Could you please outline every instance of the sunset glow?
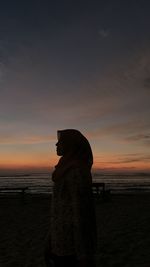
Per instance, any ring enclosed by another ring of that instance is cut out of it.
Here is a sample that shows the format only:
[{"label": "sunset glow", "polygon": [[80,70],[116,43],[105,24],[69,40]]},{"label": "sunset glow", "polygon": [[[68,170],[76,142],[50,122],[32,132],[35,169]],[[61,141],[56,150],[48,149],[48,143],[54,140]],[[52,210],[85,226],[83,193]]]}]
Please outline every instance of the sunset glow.
[{"label": "sunset glow", "polygon": [[84,4],[76,2],[65,4],[62,0],[58,5],[49,1],[46,5],[39,1],[35,6],[32,2],[29,6],[25,2],[18,4],[14,3],[13,9],[3,2],[0,12],[0,24],[1,32],[0,49],[1,53],[0,64],[0,97],[1,101],[0,108],[0,170],[16,169],[37,170],[44,170],[48,171],[56,165],[58,160],[55,150],[56,137],[58,129],[74,128],[80,130],[88,139],[92,147],[94,158],[93,170],[104,172],[127,172],[150,172],[150,65],[150,46],[149,31],[150,21],[148,1],[135,4],[126,2],[112,1],[107,4],[103,1],[95,1]]}]

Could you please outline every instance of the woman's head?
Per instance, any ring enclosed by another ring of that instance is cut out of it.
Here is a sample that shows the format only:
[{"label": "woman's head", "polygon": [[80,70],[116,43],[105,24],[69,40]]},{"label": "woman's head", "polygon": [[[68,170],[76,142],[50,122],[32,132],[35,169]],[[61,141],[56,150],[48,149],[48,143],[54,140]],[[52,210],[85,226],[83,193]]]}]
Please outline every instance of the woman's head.
[{"label": "woman's head", "polygon": [[60,130],[57,132],[58,140],[57,145],[56,143],[57,149],[57,155],[62,156],[69,156],[73,159],[75,159],[87,164],[91,167],[93,163],[93,158],[92,151],[90,145],[88,141],[82,133],[77,130],[73,129],[68,129],[64,130]]}]

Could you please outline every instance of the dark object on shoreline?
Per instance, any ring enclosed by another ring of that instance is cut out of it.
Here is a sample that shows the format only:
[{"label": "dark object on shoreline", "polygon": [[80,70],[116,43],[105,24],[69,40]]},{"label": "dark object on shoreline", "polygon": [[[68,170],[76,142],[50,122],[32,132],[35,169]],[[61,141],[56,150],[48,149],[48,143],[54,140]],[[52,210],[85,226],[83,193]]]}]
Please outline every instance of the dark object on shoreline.
[{"label": "dark object on shoreline", "polygon": [[93,190],[96,195],[96,197],[103,197],[101,198],[105,201],[109,201],[111,197],[111,190],[109,189],[106,190],[105,187],[105,183],[98,183],[94,182],[93,184],[92,182],[92,188],[95,190]]}]

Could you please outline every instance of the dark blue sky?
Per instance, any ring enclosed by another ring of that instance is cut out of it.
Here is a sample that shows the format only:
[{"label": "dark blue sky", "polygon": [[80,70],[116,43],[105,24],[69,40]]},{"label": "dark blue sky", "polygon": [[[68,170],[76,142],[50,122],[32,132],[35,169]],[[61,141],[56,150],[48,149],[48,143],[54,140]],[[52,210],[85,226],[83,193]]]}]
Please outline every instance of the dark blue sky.
[{"label": "dark blue sky", "polygon": [[[141,168],[150,168],[149,154],[150,134],[149,110],[150,92],[150,1],[34,1],[30,1],[2,1],[0,12],[0,116],[1,121],[0,134],[2,165],[7,163],[7,159],[10,159],[10,165],[17,164],[17,160],[26,161],[27,155],[32,155],[33,162],[38,162],[37,157],[43,150],[45,163],[47,164],[48,153],[47,146],[49,139],[54,141],[56,130],[62,128],[78,128],[90,137],[96,158],[104,156],[105,160],[101,161],[102,166],[108,165],[115,168],[116,164],[122,164],[124,157],[137,163],[141,160]],[[11,161],[11,154],[16,154],[16,163]],[[123,167],[137,168],[136,164],[131,166],[121,165]],[[114,155],[115,163],[110,164],[112,155]],[[25,156],[19,151],[26,151]],[[52,147],[52,160],[54,152]]]}]

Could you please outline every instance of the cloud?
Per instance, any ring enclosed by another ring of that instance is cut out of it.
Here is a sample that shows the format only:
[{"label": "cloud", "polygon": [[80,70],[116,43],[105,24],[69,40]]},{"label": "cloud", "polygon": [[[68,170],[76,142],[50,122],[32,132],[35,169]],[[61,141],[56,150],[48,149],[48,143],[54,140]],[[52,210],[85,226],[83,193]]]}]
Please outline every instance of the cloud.
[{"label": "cloud", "polygon": [[2,63],[4,62],[0,62],[0,83],[1,83],[4,76],[5,68],[4,64]]},{"label": "cloud", "polygon": [[137,134],[131,135],[126,137],[125,140],[126,141],[130,143],[136,143],[146,146],[150,146],[150,133],[148,132],[146,133]]},{"label": "cloud", "polygon": [[112,156],[109,155],[106,160],[105,156],[98,157],[100,156],[95,157],[95,160],[98,164],[98,162],[102,164],[103,163],[108,164],[109,167],[109,164],[117,165],[121,164],[132,163],[140,162],[144,163],[142,162],[149,163],[150,161],[150,154],[136,153],[129,153],[131,154],[127,153],[128,154],[124,153],[126,154],[120,154],[118,155],[116,154]]},{"label": "cloud", "polygon": [[150,77],[148,77],[144,79],[144,86],[146,89],[150,89]]},{"label": "cloud", "polygon": [[[117,142],[122,142],[135,143],[132,137],[136,137],[142,135],[146,135],[150,128],[149,115],[149,100],[147,91],[144,87],[144,78],[149,84],[149,68],[150,58],[146,49],[141,51],[138,50],[131,58],[116,60],[115,65],[113,61],[105,70],[98,73],[93,78],[89,78],[90,81],[85,80],[80,83],[78,87],[69,81],[65,80],[59,80],[59,73],[56,74],[58,82],[55,83],[51,76],[42,84],[45,77],[44,75],[45,67],[43,72],[39,72],[40,69],[36,69],[32,72],[33,66],[29,66],[30,60],[26,59],[25,66],[23,65],[21,71],[22,77],[19,72],[20,62],[18,66],[13,78],[13,83],[11,83],[8,76],[8,81],[1,95],[2,102],[0,108],[1,120],[6,121],[11,121],[11,127],[5,129],[12,132],[25,131],[26,136],[36,136],[36,129],[40,129],[41,139],[31,139],[27,137],[16,138],[14,136],[14,141],[10,138],[1,138],[1,143],[14,142],[22,142],[29,143],[44,142],[46,134],[53,131],[58,127],[62,128],[67,127],[86,128],[92,138],[97,139],[103,137],[110,137]],[[143,140],[135,142],[140,142],[144,145],[148,144],[149,140]],[[38,83],[41,74],[42,80]]]},{"label": "cloud", "polygon": [[101,126],[95,129],[87,131],[87,137],[93,142],[98,144],[99,148],[104,149],[102,150],[106,151],[114,149],[114,154],[116,154],[115,146],[118,151],[123,150],[123,149],[131,151],[131,149],[134,151],[138,151],[139,149],[143,150],[147,150],[150,146],[150,122],[145,121],[141,121],[137,120],[131,120],[126,122],[116,123],[111,123],[110,125],[106,124],[106,125],[102,123]]},{"label": "cloud", "polygon": [[118,162],[122,163],[126,163],[139,162],[150,162],[150,155],[143,155],[138,154],[136,155],[126,155],[128,156],[124,155],[123,158],[118,159]]},{"label": "cloud", "polygon": [[0,139],[0,145],[9,145],[26,144],[36,144],[47,143],[51,141],[54,141],[56,138],[57,137],[49,135],[43,136],[18,136],[20,137],[16,136],[7,135],[3,136],[1,134]]},{"label": "cloud", "polygon": [[[97,137],[100,138],[104,136],[114,136],[118,137],[119,136],[125,139],[125,138],[129,141],[131,141],[137,139],[141,139],[142,137],[149,138],[149,134],[143,134],[143,132],[147,133],[148,130],[149,132],[150,126],[150,122],[144,121],[140,121],[137,119],[135,120],[130,120],[122,122],[114,123],[116,122],[112,123],[112,122],[106,126],[103,125],[95,130],[89,131],[89,136],[93,137]],[[137,134],[137,132],[141,133],[142,134]],[[129,138],[129,135],[131,136],[133,137]],[[135,139],[134,137],[135,135]]]},{"label": "cloud", "polygon": [[115,58],[107,63],[105,68],[100,73],[97,80],[96,88],[99,88],[99,92],[101,92],[101,96],[105,95],[108,96],[115,96],[123,103],[131,102],[136,105],[141,97],[143,102],[144,102],[147,96],[148,92],[147,88],[149,88],[150,84],[150,63],[149,44],[146,46],[136,47],[134,52],[130,53],[130,56],[124,57],[123,55]]},{"label": "cloud", "polygon": [[107,29],[100,29],[98,33],[101,38],[101,39],[105,39],[106,38],[110,35],[110,31]]},{"label": "cloud", "polygon": [[126,138],[128,141],[140,141],[143,140],[141,141],[145,140],[143,141],[148,140],[150,140],[150,134],[140,134],[138,135],[130,136]]},{"label": "cloud", "polygon": [[130,84],[134,87],[131,88],[138,93],[140,94],[142,93],[143,95],[143,89],[146,93],[148,91],[144,89],[148,89],[150,86],[150,59],[149,48],[149,44],[146,45],[144,45],[139,48],[138,48],[129,61],[129,63],[124,73],[124,79],[127,83],[129,86]]},{"label": "cloud", "polygon": [[[73,122],[80,122],[96,120],[105,120],[105,118],[112,118],[112,121],[118,120],[119,115],[121,120],[129,116],[134,118],[138,116],[145,116],[149,107],[147,95],[143,96],[143,80],[149,78],[147,69],[149,62],[146,58],[147,52],[137,52],[138,56],[133,55],[131,60],[121,60],[109,65],[107,65],[107,70],[98,73],[94,80],[92,77],[90,81],[81,81],[78,88],[69,79],[73,79],[73,76],[69,77],[70,73],[60,68],[57,74],[57,67],[52,71],[52,65],[46,62],[46,66],[42,70],[36,66],[40,66],[44,66],[41,57],[36,65],[34,69],[34,67],[29,56],[26,56],[28,51],[24,51],[24,56],[20,57],[25,48],[21,48],[24,49],[19,52],[20,58],[19,64],[17,58],[15,63],[10,68],[15,71],[13,74],[9,73],[10,76],[4,89],[0,93],[3,100],[0,107],[0,112],[2,116],[16,120],[19,124],[21,121],[35,124],[39,122],[37,121],[54,124],[54,121],[63,121],[68,123]],[[38,60],[31,57],[33,59],[34,65]],[[107,35],[107,29],[102,34]],[[33,55],[37,57],[37,52]],[[17,64],[17,70],[14,69]],[[53,73],[56,79],[53,79]],[[65,77],[64,81],[62,77]]]}]

